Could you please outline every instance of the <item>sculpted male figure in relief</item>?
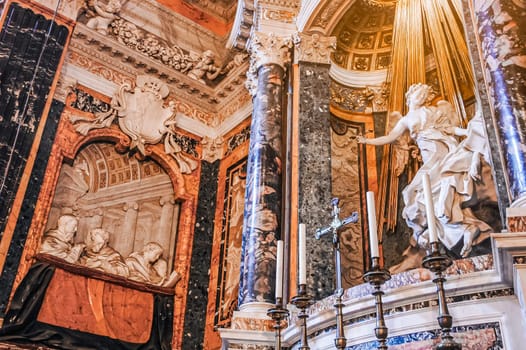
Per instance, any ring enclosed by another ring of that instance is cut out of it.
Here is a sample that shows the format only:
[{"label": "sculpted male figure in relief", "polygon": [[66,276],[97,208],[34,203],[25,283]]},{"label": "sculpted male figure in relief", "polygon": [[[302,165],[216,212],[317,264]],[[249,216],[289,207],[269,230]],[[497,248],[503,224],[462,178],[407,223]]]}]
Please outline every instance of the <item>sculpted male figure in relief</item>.
[{"label": "sculpted male figure in relief", "polygon": [[109,239],[109,233],[105,230],[101,228],[96,228],[89,231],[85,239],[86,246],[84,251],[79,260],[80,264],[84,265],[90,268],[96,269],[108,273],[128,277],[129,273],[128,267],[125,263],[121,255],[114,249],[108,245]]},{"label": "sculpted male figure in relief", "polygon": [[78,260],[83,250],[85,245],[81,243],[75,245],[73,242],[74,237],[77,230],[78,221],[76,217],[72,215],[62,215],[58,220],[58,224],[57,228],[47,231],[44,235],[41,246],[40,252],[52,255],[61,258],[70,263],[76,263]]}]

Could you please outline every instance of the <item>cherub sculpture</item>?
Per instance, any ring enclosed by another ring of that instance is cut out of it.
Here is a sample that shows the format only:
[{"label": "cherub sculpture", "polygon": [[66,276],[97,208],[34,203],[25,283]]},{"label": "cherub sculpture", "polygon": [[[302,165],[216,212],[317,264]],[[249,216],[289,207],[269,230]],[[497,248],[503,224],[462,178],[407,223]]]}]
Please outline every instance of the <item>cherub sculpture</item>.
[{"label": "cherub sculpture", "polygon": [[91,14],[92,16],[86,24],[87,27],[95,30],[100,33],[104,35],[108,35],[108,27],[110,26],[111,22],[118,18],[118,15],[122,7],[121,1],[117,0],[108,0],[107,4],[102,3],[98,0],[90,0],[88,3],[88,14]]}]

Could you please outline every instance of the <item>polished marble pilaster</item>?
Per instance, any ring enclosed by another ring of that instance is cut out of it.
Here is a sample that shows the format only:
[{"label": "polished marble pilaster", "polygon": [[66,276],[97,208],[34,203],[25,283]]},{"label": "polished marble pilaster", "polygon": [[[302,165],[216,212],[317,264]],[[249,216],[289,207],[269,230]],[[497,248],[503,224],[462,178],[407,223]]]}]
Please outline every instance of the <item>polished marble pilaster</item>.
[{"label": "polished marble pilaster", "polygon": [[310,295],[317,299],[325,297],[333,293],[335,286],[335,270],[332,237],[325,237],[317,241],[314,236],[316,229],[329,225],[331,218],[331,135],[329,106],[330,96],[329,57],[335,46],[335,37],[329,38],[316,35],[311,36],[300,34],[295,40],[295,57],[299,70],[299,106],[298,120],[299,138],[298,152],[299,162],[299,181],[298,208],[299,222],[307,224],[307,287]]},{"label": "polished marble pilaster", "polygon": [[63,54],[69,35],[69,28],[34,11],[12,2],[4,11],[7,11],[0,35],[0,107],[0,272],[0,317],[4,315],[9,297],[13,286],[31,221],[56,130],[60,114],[64,106],[62,103],[49,101],[53,91],[54,78],[63,58]]},{"label": "polished marble pilaster", "polygon": [[[1,31],[0,50],[0,130],[0,194],[0,241],[4,233],[6,222],[8,218],[32,147],[53,82],[57,68],[60,62],[69,32],[69,29],[30,10],[13,3],[6,10],[8,12]],[[49,32],[49,37],[46,41],[46,32]]]},{"label": "polished marble pilaster", "polygon": [[194,231],[192,254],[190,262],[191,266],[187,292],[186,308],[184,318],[184,327],[182,343],[185,349],[202,349],[205,332],[207,312],[207,299],[210,280],[209,272],[211,268],[210,264],[212,252],[214,225],[214,214],[216,207],[215,197],[217,193],[218,181],[219,160],[213,162],[201,161],[201,176],[199,190],[199,201],[195,215],[196,219]]},{"label": "polished marble pilaster", "polygon": [[0,318],[4,315],[15,279],[21,260],[21,258],[26,241],[31,221],[35,211],[35,207],[44,178],[45,173],[55,134],[62,111],[64,107],[63,103],[56,101],[55,100],[51,107],[46,123],[43,136],[36,156],[35,165],[32,170],[29,183],[28,190],[25,195],[22,203],[21,214],[16,222],[10,245],[6,254],[5,263],[0,275],[0,307]]}]

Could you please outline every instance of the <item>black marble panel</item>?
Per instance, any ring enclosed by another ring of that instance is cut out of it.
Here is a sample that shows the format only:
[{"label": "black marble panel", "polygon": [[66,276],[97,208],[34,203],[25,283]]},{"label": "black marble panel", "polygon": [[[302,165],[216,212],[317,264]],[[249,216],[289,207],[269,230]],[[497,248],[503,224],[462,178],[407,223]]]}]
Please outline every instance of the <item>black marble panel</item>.
[{"label": "black marble panel", "polygon": [[36,130],[40,122],[42,113],[67,39],[68,29],[16,4],[11,4],[0,34],[0,165],[1,172],[0,177],[0,240],[3,234],[6,222],[17,191],[19,182],[32,146]]},{"label": "black marble panel", "polygon": [[7,255],[4,267],[0,276],[0,317],[4,316],[7,304],[18,268],[25,243],[44,176],[60,117],[64,106],[62,102],[54,100],[49,113],[39,147],[27,190],[22,205],[19,217],[15,227],[14,234]]},{"label": "black marble panel", "polygon": [[183,350],[194,349],[203,349],[204,334],[206,322],[207,301],[208,295],[211,254],[213,242],[214,222],[216,203],[217,185],[218,187],[219,160],[212,163],[203,161],[201,165],[201,175],[199,191],[199,201],[196,212],[196,218],[194,238],[192,251],[190,275],[187,296],[183,337]]},{"label": "black marble panel", "polygon": [[316,229],[330,224],[331,218],[331,139],[329,106],[330,96],[329,86],[330,82],[329,71],[329,66],[310,63],[300,62],[300,78],[299,149],[299,222],[307,225],[307,284],[309,293],[317,299],[321,299],[333,293],[335,286],[335,274],[332,239],[327,237],[316,241],[314,234]]}]

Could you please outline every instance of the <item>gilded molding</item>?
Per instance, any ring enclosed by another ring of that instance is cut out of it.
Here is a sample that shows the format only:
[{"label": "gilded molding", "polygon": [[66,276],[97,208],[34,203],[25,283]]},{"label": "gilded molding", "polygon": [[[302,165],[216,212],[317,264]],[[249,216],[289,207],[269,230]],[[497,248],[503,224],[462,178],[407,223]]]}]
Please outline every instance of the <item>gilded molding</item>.
[{"label": "gilded molding", "polygon": [[349,111],[362,113],[366,112],[366,108],[371,105],[371,95],[369,91],[365,88],[354,88],[339,84],[333,81],[330,86],[331,104],[337,105],[340,109]]},{"label": "gilded molding", "polygon": [[270,6],[294,9],[299,9],[301,2],[302,1],[296,0],[259,0],[258,2],[258,6],[263,7],[269,7],[270,4]]},{"label": "gilded molding", "polygon": [[295,52],[294,59],[295,63],[300,61],[304,61],[316,63],[329,64],[331,63],[330,55],[336,48],[336,37],[331,37],[321,36],[317,33],[310,35],[297,32],[293,36]]},{"label": "gilded molding", "polygon": [[295,12],[289,10],[264,8],[263,10],[262,8],[262,20],[276,21],[284,23],[288,23],[290,24],[294,23],[295,18],[296,14]]},{"label": "gilded molding", "polygon": [[320,13],[315,16],[312,27],[320,27],[325,29],[331,21],[335,15],[339,13],[338,10],[341,6],[346,0],[335,0],[331,1],[327,1],[325,5]]}]

